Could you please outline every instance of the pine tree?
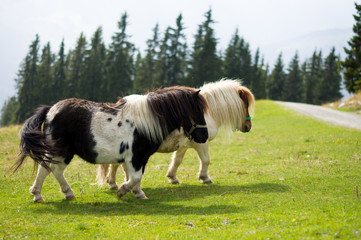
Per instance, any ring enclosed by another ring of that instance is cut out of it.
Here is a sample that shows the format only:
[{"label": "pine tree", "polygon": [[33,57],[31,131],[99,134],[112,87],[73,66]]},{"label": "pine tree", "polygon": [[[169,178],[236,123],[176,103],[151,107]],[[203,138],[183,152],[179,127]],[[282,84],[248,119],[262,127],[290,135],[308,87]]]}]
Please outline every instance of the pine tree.
[{"label": "pine tree", "polygon": [[36,106],[36,102],[34,100],[35,95],[34,91],[36,87],[35,85],[37,74],[37,69],[39,58],[38,53],[40,40],[37,34],[35,40],[31,43],[29,51],[19,71],[17,79],[15,80],[17,85],[18,93],[18,97],[19,107],[17,110],[16,117],[18,122],[22,122],[32,114]]},{"label": "pine tree", "polygon": [[1,116],[0,127],[2,127],[17,123],[16,118],[16,111],[15,111],[18,107],[18,103],[15,96],[14,96],[5,101],[5,102],[1,110]]},{"label": "pine tree", "polygon": [[299,64],[298,54],[297,51],[289,66],[288,73],[285,84],[284,93],[284,100],[289,101],[295,102],[299,102],[302,101],[303,87],[302,79]]},{"label": "pine tree", "polygon": [[212,13],[211,9],[205,14],[206,20],[199,27],[193,48],[192,58],[190,63],[191,67],[190,70],[188,83],[194,86],[201,86],[203,83],[217,80],[221,75],[221,61],[217,54],[217,41],[214,35],[214,31],[211,26],[214,22],[212,18]]},{"label": "pine tree", "polygon": [[275,100],[283,100],[283,95],[285,84],[286,78],[286,74],[283,69],[284,67],[282,59],[282,53],[279,54],[279,55],[276,63],[269,79],[267,82],[267,94],[268,98]]},{"label": "pine tree", "polygon": [[346,51],[347,56],[345,60],[341,62],[341,66],[343,67],[344,71],[344,84],[346,85],[346,89],[351,93],[358,92],[356,91],[361,91],[361,4],[355,3],[355,7],[357,12],[357,14],[353,16],[356,22],[353,26],[353,32],[356,34],[348,41],[349,49],[344,47],[345,53]]},{"label": "pine tree", "polygon": [[170,34],[171,29],[172,28],[168,27],[165,32],[162,41],[161,40],[159,51],[157,55],[157,59],[155,67],[156,68],[155,75],[155,79],[153,82],[153,86],[158,88],[159,87],[163,87],[167,86],[170,78],[170,43],[169,45],[170,38],[171,32]]},{"label": "pine tree", "polygon": [[65,52],[64,45],[64,39],[63,39],[60,45],[59,54],[58,52],[58,57],[54,65],[54,78],[52,94],[52,101],[53,103],[64,98],[64,88],[66,77],[65,73],[66,71],[65,55],[64,50]]},{"label": "pine tree", "polygon": [[252,71],[250,77],[251,75],[250,87],[256,99],[261,99],[266,97],[265,90],[265,84],[264,79],[261,78],[262,75],[264,70],[262,69],[264,64],[263,62],[263,60],[261,65],[259,65],[259,49],[257,49],[255,56],[253,65],[251,67]]},{"label": "pine tree", "polygon": [[203,25],[199,25],[193,46],[193,51],[191,54],[191,58],[189,63],[190,65],[190,69],[189,67],[188,72],[187,85],[192,86],[196,86],[197,84],[201,85],[200,82],[202,81],[201,78],[201,74],[203,66],[202,58],[203,40],[203,35],[204,29]]},{"label": "pine tree", "polygon": [[105,46],[102,39],[102,29],[103,28],[99,27],[94,34],[91,40],[91,44],[90,48],[86,52],[86,56],[84,62],[84,66],[82,70],[81,75],[78,86],[78,97],[88,99],[94,101],[98,101],[102,100],[101,91],[101,87],[103,83],[104,75]]},{"label": "pine tree", "polygon": [[143,93],[148,89],[150,84],[146,81],[148,80],[150,80],[146,78],[146,57],[143,59],[139,50],[136,56],[135,65],[134,64],[135,71],[133,85],[133,92],[138,94],[142,94]]},{"label": "pine tree", "polygon": [[320,83],[319,93],[319,97],[318,97],[321,103],[331,102],[334,101],[338,100],[343,96],[340,92],[341,77],[338,68],[338,58],[335,54],[335,48],[333,47],[330,53],[325,60],[324,65],[324,72],[322,81]]},{"label": "pine tree", "polygon": [[[237,28],[226,50],[224,59],[223,64],[223,76],[229,78],[242,79],[243,85],[248,86],[246,87],[252,88],[252,79],[256,77],[258,70],[259,52],[255,58],[256,64],[252,66],[252,58],[248,43],[244,39],[239,37],[238,30]],[[256,86],[259,83],[255,83]]]},{"label": "pine tree", "polygon": [[[302,81],[304,84],[304,90],[302,100],[304,102],[306,102],[306,96],[308,91],[307,92],[307,88],[309,85],[308,86],[307,81],[309,78],[308,66],[309,64],[308,59],[307,61],[307,58],[301,66],[301,75]],[[311,102],[307,102],[308,103],[313,103]]]},{"label": "pine tree", "polygon": [[103,94],[105,101],[114,101],[120,96],[124,96],[132,93],[133,89],[133,84],[132,80],[134,72],[134,63],[133,58],[135,51],[134,43],[133,45],[129,40],[130,36],[126,35],[126,31],[128,23],[127,20],[128,16],[126,12],[125,12],[118,23],[118,27],[119,31],[114,34],[112,38],[112,42],[107,53],[106,61],[105,86]]},{"label": "pine tree", "polygon": [[322,50],[321,52],[320,50],[318,54],[315,50],[309,62],[306,62],[305,70],[303,71],[304,78],[303,76],[304,82],[304,96],[303,101],[307,103],[314,104],[319,104],[318,96],[318,92],[320,87],[320,83],[323,76],[322,63]]},{"label": "pine tree", "polygon": [[264,60],[262,57],[261,63],[255,70],[254,77],[252,80],[252,88],[255,92],[254,95],[256,99],[265,99],[267,98],[266,89],[266,84],[268,80],[268,76],[269,66],[264,64]]},{"label": "pine tree", "polygon": [[225,56],[223,64],[224,67],[223,72],[223,76],[227,78],[235,79],[239,79],[242,78],[241,73],[241,60],[239,45],[241,40],[238,33],[238,29],[237,28],[225,52]]},{"label": "pine tree", "polygon": [[135,75],[133,88],[135,93],[143,93],[155,87],[156,75],[156,69],[157,55],[159,51],[159,26],[157,23],[153,30],[153,37],[147,41],[147,47],[145,59],[141,58],[140,52],[137,56],[135,67]]},{"label": "pine tree", "polygon": [[252,58],[249,45],[246,41],[242,38],[239,44],[238,49],[240,55],[241,63],[241,69],[240,74],[242,78],[243,82],[243,85],[247,86],[247,87],[251,88],[252,84],[252,74],[254,69],[252,67]]},{"label": "pine tree", "polygon": [[36,94],[36,98],[37,104],[49,104],[53,103],[55,99],[53,98],[54,96],[52,95],[53,91],[52,85],[53,81],[53,74],[52,70],[54,61],[54,57],[51,51],[50,42],[48,42],[43,48],[40,62],[38,68],[37,81],[36,79],[37,84],[37,88],[38,90]]},{"label": "pine tree", "polygon": [[67,75],[65,90],[65,96],[66,98],[79,96],[78,95],[78,91],[79,81],[80,81],[82,72],[84,72],[83,67],[84,69],[84,63],[86,55],[86,48],[87,44],[86,39],[83,34],[84,33],[81,33],[79,39],[78,37],[77,44],[75,50],[71,52],[70,56],[69,65],[69,71]]},{"label": "pine tree", "polygon": [[167,84],[168,86],[177,85],[181,85],[185,83],[185,74],[187,66],[186,64],[187,52],[187,47],[185,35],[183,32],[184,30],[184,25],[182,21],[182,13],[176,18],[176,28],[171,28],[170,34],[169,39],[170,37],[170,49],[169,47],[170,52],[169,67],[170,65],[169,78]]}]

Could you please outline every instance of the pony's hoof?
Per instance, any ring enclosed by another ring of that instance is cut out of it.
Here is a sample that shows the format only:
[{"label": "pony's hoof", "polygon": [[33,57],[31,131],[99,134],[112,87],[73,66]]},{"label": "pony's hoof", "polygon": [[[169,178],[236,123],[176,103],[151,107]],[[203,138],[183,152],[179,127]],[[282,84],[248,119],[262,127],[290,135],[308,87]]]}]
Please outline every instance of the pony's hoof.
[{"label": "pony's hoof", "polygon": [[199,180],[203,182],[201,183],[207,184],[211,184],[214,182],[211,180],[212,179],[208,177],[208,176],[206,177],[199,177]]},{"label": "pony's hoof", "polygon": [[72,196],[66,196],[66,199],[71,200],[76,199],[76,196],[74,195],[70,195]]},{"label": "pony's hoof", "polygon": [[213,181],[210,179],[203,181],[204,184],[213,184]]},{"label": "pony's hoof", "polygon": [[143,191],[138,189],[139,190],[134,191],[134,190],[132,191],[135,197],[139,199],[148,199],[144,192]]},{"label": "pony's hoof", "polygon": [[112,190],[118,190],[118,186],[116,185],[112,185],[114,186],[110,186],[109,189]]},{"label": "pony's hoof", "polygon": [[172,183],[170,184],[180,184],[180,181],[177,179],[169,181]]},{"label": "pony's hoof", "polygon": [[168,177],[171,184],[180,184],[180,182],[178,178],[176,177]]},{"label": "pony's hoof", "polygon": [[147,199],[148,199],[148,198],[145,194],[136,198],[140,199],[144,199],[142,200]]},{"label": "pony's hoof", "polygon": [[117,196],[119,199],[123,197],[125,194],[122,194],[122,193],[118,191],[117,194]]},{"label": "pony's hoof", "polygon": [[125,186],[127,185],[123,183],[119,188],[117,192],[117,195],[119,199],[121,198],[129,192],[129,190],[127,186]]},{"label": "pony's hoof", "polygon": [[45,200],[41,197],[39,198],[34,198],[34,202],[41,203],[45,202]]}]

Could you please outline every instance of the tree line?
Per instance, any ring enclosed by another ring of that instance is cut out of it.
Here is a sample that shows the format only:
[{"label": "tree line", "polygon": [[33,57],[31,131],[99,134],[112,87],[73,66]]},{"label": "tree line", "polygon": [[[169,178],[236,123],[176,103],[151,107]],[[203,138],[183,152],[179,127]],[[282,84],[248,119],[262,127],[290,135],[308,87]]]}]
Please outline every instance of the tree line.
[{"label": "tree line", "polygon": [[161,35],[158,23],[154,28],[151,36],[147,41],[147,47],[143,55],[135,46],[127,33],[128,19],[127,13],[123,13],[118,23],[118,30],[113,34],[111,43],[107,47],[103,39],[101,26],[96,30],[89,42],[81,32],[74,49],[65,52],[64,39],[57,53],[53,53],[49,42],[40,49],[40,37],[36,35],[35,40],[29,45],[29,50],[22,63],[15,79],[17,94],[7,100],[1,110],[1,126],[12,124],[21,123],[32,114],[35,108],[42,104],[53,104],[61,99],[72,97],[82,98],[102,102],[115,102],[120,97],[135,93],[142,94],[152,89],[174,85],[183,85],[199,87],[205,83],[215,81],[224,78],[242,79],[244,85],[250,88],[257,99],[268,99],[303,102],[317,104],[335,100],[341,97],[340,90],[341,78],[338,58],[333,47],[326,58],[322,58],[322,51],[316,52],[301,64],[297,52],[286,69],[281,53],[271,72],[261,56],[259,49],[252,55],[249,45],[236,29],[225,51],[219,51],[213,26],[212,9],[205,13],[203,22],[199,25],[194,38],[193,46],[188,48],[182,14],[177,17],[174,26],[168,26]]}]

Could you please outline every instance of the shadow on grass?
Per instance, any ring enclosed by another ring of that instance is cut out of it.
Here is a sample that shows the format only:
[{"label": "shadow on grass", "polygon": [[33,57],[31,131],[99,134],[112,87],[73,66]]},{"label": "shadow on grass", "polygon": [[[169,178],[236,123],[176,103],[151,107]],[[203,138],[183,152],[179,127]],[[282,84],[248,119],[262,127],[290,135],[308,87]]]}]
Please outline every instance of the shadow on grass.
[{"label": "shadow on grass", "polygon": [[[164,200],[165,197],[167,201],[175,201],[184,200],[185,198],[189,199],[202,198],[215,195],[218,196],[224,196],[241,193],[246,194],[252,193],[253,194],[286,192],[290,190],[290,186],[272,183],[256,183],[258,184],[253,184],[237,186],[224,185],[214,184],[206,185],[208,184],[192,185],[184,184],[176,185],[172,185],[164,187],[154,188],[143,188],[143,190],[149,198],[153,199],[157,199],[160,201]],[[114,192],[109,191],[110,195]]]},{"label": "shadow on grass", "polygon": [[101,216],[138,215],[210,215],[217,214],[238,213],[245,212],[244,208],[232,205],[222,204],[218,205],[216,204],[204,206],[185,206],[181,204],[169,204],[148,200],[140,200],[136,199],[131,201],[107,202],[95,202],[79,203],[75,201],[57,202],[49,202],[44,205],[51,205],[55,208],[49,208],[38,211],[39,209],[35,211],[37,215],[43,213],[45,214],[64,215],[86,215]]},{"label": "shadow on grass", "polygon": [[250,194],[275,193],[286,192],[290,190],[289,186],[270,183],[259,183],[250,185],[236,186],[227,186],[214,184],[212,185],[183,185],[154,188],[145,188],[143,189],[149,198],[148,200],[140,200],[135,198],[129,194],[123,197],[123,199],[116,202],[112,199],[116,198],[116,191],[105,190],[104,194],[109,194],[109,201],[99,201],[99,197],[92,202],[90,198],[85,200],[83,199],[69,201],[65,200],[57,202],[47,202],[37,206],[38,207],[27,209],[36,214],[51,214],[62,215],[66,214],[73,215],[92,215],[97,216],[132,215],[193,215],[209,215],[218,214],[241,213],[246,211],[240,200],[239,204],[228,204],[224,197],[234,195],[239,198],[239,194]]}]

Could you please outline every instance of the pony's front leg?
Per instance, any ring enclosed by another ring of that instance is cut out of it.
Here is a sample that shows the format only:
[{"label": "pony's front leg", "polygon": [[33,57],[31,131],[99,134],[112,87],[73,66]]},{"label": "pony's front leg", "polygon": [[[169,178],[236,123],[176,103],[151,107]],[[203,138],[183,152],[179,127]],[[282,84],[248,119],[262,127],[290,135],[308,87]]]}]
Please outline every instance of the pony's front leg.
[{"label": "pony's front leg", "polygon": [[34,197],[34,201],[37,202],[44,202],[44,200],[41,194],[42,187],[45,179],[50,173],[49,170],[48,170],[40,164],[40,165],[37,172],[36,178],[33,185],[30,188],[30,192]]},{"label": "pony's front leg", "polygon": [[[131,190],[138,184],[139,184],[139,190],[140,188],[140,184],[143,173],[142,168],[138,170],[134,169],[133,165],[132,165],[131,161],[127,161],[123,164],[125,164],[125,170],[127,174],[128,172],[129,179],[120,186],[117,194],[119,198],[120,198],[125,195]],[[144,197],[145,195],[143,191]]]},{"label": "pony's front leg", "polygon": [[173,153],[172,158],[172,160],[167,173],[166,177],[168,177],[171,183],[174,184],[179,184],[180,182],[176,175],[177,171],[178,168],[182,161],[187,150],[187,148],[181,148],[179,149]]},{"label": "pony's front leg", "polygon": [[108,183],[111,190],[117,190],[118,188],[118,186],[116,182],[116,173],[119,166],[119,164],[110,164],[109,170],[106,178],[107,179],[107,183]]},{"label": "pony's front leg", "polygon": [[[132,192],[136,198],[143,199],[148,199],[144,192],[141,189],[140,183],[137,184],[133,187]],[[128,181],[129,179],[129,175],[126,169],[125,164],[120,165],[122,166],[123,173],[125,174],[125,181]]]},{"label": "pony's front leg", "polygon": [[200,180],[204,183],[209,184],[213,183],[211,179],[208,174],[208,167],[210,163],[209,148],[209,143],[207,142],[203,144],[194,143],[194,147],[197,152],[198,156],[200,160],[199,181]]}]

